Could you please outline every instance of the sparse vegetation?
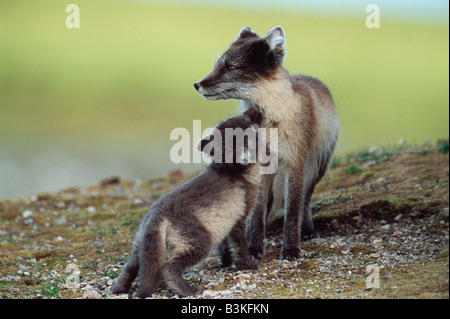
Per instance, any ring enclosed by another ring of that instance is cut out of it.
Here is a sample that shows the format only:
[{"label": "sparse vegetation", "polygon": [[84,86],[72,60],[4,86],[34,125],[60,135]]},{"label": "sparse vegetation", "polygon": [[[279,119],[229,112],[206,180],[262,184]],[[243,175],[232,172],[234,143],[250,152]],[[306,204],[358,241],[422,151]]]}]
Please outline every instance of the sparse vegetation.
[{"label": "sparse vegetation", "polygon": [[[428,298],[448,298],[449,186],[449,158],[443,141],[438,144],[367,152],[358,152],[337,163],[317,187],[313,203],[315,225],[321,237],[302,243],[303,257],[295,262],[280,261],[282,216],[274,216],[268,223],[267,253],[262,260],[262,267],[256,272],[235,272],[233,268],[221,269],[215,254],[185,275],[191,283],[201,285],[208,290],[202,298]],[[131,243],[141,219],[155,200],[190,177],[180,172],[174,172],[167,177],[138,183],[117,179],[105,180],[99,185],[84,189],[72,188],[53,194],[40,194],[25,198],[0,201],[0,298],[110,298],[109,289],[126,261],[131,248]],[[381,289],[365,289],[366,265],[378,265],[381,270]],[[174,298],[163,282],[154,298]],[[74,288],[68,285],[68,276],[79,274],[79,285]],[[353,164],[362,170],[351,174],[347,168]],[[68,265],[77,265],[78,274]]]},{"label": "sparse vegetation", "polygon": [[449,151],[449,141],[444,139],[439,139],[437,143],[439,152],[444,153],[448,153]]},{"label": "sparse vegetation", "polygon": [[359,173],[361,170],[362,169],[358,166],[352,165],[349,166],[344,169],[344,171],[345,173],[350,174],[350,175]]}]

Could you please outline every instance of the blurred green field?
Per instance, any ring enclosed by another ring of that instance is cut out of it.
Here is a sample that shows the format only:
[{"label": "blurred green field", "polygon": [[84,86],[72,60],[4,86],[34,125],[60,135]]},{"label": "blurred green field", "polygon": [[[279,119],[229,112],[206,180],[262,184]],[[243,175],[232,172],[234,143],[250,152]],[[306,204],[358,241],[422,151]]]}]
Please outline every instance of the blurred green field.
[{"label": "blurred green field", "polygon": [[188,5],[168,5],[149,3],[114,1],[75,1],[80,8],[80,29],[68,29],[65,25],[67,1],[48,0],[18,1],[0,1],[0,152],[10,145],[39,145],[47,143],[68,147],[107,145],[129,152],[136,149],[165,152],[161,158],[168,159],[168,151],[174,142],[169,140],[170,131],[177,127],[192,128],[192,119],[201,119],[205,129],[237,111],[238,101],[208,102],[195,92],[193,85],[212,69],[214,61],[236,36],[242,27],[248,25],[261,35],[276,25],[282,25],[287,34],[287,55],[285,66],[293,73],[303,73],[318,77],[328,85],[334,95],[342,123],[338,152],[389,143],[394,145],[401,138],[411,143],[422,143],[425,137],[434,140],[449,135],[449,64],[448,25],[410,23],[381,20],[381,29],[367,29],[365,25],[366,12],[362,11],[360,17],[343,18],[278,12],[248,11]]}]

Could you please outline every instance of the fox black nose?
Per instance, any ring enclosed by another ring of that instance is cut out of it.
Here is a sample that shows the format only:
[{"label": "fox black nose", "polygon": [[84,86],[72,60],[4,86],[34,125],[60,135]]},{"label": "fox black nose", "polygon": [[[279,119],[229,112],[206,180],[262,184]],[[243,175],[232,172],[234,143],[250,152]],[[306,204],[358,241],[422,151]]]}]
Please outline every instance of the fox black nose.
[{"label": "fox black nose", "polygon": [[194,83],[194,88],[198,91],[200,86],[199,85],[198,83]]}]

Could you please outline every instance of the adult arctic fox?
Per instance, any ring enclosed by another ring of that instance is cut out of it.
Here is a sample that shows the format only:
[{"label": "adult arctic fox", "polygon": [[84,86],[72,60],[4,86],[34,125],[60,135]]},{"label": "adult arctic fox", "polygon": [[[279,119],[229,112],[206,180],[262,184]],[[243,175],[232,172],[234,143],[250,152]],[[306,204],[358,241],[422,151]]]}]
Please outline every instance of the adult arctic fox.
[{"label": "adult arctic fox", "polygon": [[335,146],[339,129],[339,122],[335,106],[330,91],[322,82],[315,78],[303,75],[290,75],[282,65],[286,52],[286,39],[284,30],[279,26],[273,28],[261,38],[248,27],[243,28],[236,39],[217,61],[211,73],[199,82],[194,84],[195,89],[207,100],[232,99],[242,100],[242,108],[245,110],[257,104],[263,109],[265,116],[262,126],[278,128],[278,151],[279,161],[277,173],[270,175],[264,175],[249,227],[249,246],[250,254],[259,259],[264,253],[264,228],[267,215],[285,205],[285,217],[283,235],[283,244],[280,258],[292,260],[300,257],[300,236],[306,238],[315,234],[312,220],[311,199],[315,186],[323,176],[327,169]]},{"label": "adult arctic fox", "polygon": [[[247,110],[244,114],[231,117],[217,125],[213,134],[201,140],[198,149],[212,157],[213,161],[203,172],[179,187],[161,197],[152,207],[142,222],[135,239],[130,259],[112,288],[113,293],[126,293],[139,271],[140,283],[137,297],[144,298],[150,296],[156,289],[162,274],[171,290],[182,296],[193,295],[201,292],[202,288],[189,286],[182,277],[183,272],[206,258],[214,246],[222,243],[221,247],[229,251],[224,245],[230,245],[235,266],[239,269],[257,269],[258,263],[249,258],[246,234],[247,218],[255,202],[260,182],[259,165],[256,161],[256,139],[252,140],[261,124],[263,117],[258,107]],[[171,248],[172,252],[171,256],[166,262],[167,248]],[[228,129],[238,131],[236,135],[227,134]],[[226,144],[232,142],[232,149]]]}]

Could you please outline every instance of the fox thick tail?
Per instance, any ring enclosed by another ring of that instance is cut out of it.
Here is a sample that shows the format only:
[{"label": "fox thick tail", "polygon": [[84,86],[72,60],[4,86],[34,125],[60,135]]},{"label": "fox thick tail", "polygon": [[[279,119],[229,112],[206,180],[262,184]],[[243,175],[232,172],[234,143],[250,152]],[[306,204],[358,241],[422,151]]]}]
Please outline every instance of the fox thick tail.
[{"label": "fox thick tail", "polygon": [[165,237],[166,230],[161,221],[157,221],[150,219],[144,229],[138,253],[139,265],[139,274],[140,282],[137,297],[140,298],[145,298],[151,296],[158,286],[162,275],[162,267],[164,263],[167,252]]},{"label": "fox thick tail", "polygon": [[111,293],[115,294],[119,294],[128,293],[129,290],[133,281],[136,277],[139,269],[138,250],[138,247],[136,247],[136,244],[133,244],[133,248],[130,259],[122,271],[120,275],[111,289]]},{"label": "fox thick tail", "polygon": [[117,279],[111,290],[112,294],[117,294],[128,293],[129,290],[133,281],[136,277],[139,270],[139,251],[142,240],[142,236],[145,228],[145,225],[149,215],[146,215],[143,222],[142,222],[134,240],[131,255],[129,261],[123,269],[120,275]]}]

